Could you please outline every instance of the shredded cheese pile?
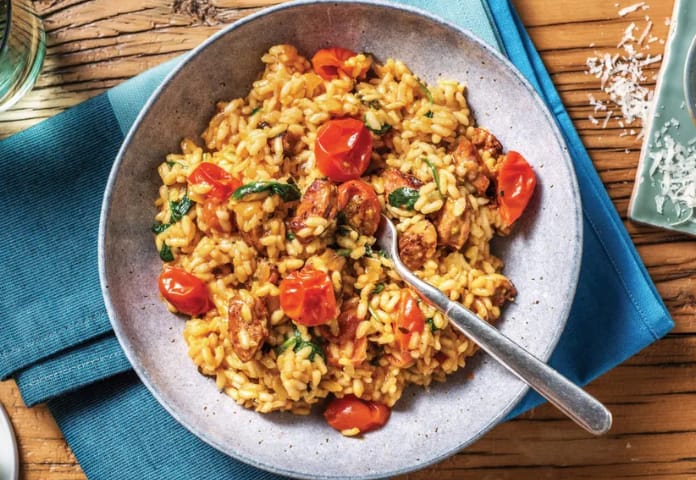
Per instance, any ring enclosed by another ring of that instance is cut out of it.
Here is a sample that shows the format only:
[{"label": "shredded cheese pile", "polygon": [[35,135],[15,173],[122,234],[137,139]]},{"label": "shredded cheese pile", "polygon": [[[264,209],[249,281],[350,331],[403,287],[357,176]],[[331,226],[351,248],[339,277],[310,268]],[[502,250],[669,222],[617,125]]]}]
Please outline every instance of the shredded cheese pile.
[{"label": "shredded cheese pile", "polygon": [[[602,128],[606,128],[613,117],[619,127],[625,130],[620,135],[637,135],[638,140],[644,136],[643,126],[647,124],[653,93],[651,89],[643,85],[647,79],[644,70],[647,66],[660,62],[663,55],[651,55],[647,52],[652,42],[665,42],[651,34],[653,23],[648,16],[644,16],[645,25],[640,30],[634,21],[627,27],[617,46],[623,52],[614,54],[604,53],[587,59],[587,73],[599,78],[602,91],[607,94],[608,100],[601,101],[590,94],[589,98],[590,104],[594,109],[594,114],[589,116],[589,120],[596,125],[602,122]],[[619,16],[623,17],[631,13],[649,8],[644,1],[619,10]],[[637,129],[628,129],[627,126],[632,126],[638,122]]]},{"label": "shredded cheese pile", "polygon": [[666,200],[673,205],[675,219],[670,225],[677,225],[689,222],[696,223],[694,216],[696,205],[696,138],[692,139],[685,145],[675,140],[670,132],[680,127],[679,121],[673,118],[665,123],[660,130],[655,132],[649,156],[650,161],[652,162],[649,170],[651,179],[659,188],[660,192],[655,196],[656,209],[659,214],[664,215],[664,207]]}]

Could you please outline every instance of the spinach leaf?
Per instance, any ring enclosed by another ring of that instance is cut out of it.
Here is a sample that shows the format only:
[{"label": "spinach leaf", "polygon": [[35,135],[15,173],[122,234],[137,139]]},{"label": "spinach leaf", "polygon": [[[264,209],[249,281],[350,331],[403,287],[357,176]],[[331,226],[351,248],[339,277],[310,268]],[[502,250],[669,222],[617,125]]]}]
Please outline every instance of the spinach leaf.
[{"label": "spinach leaf", "polygon": [[444,198],[440,190],[440,179],[438,171],[434,164],[427,158],[423,158],[423,160],[427,163],[430,168],[434,181],[437,187],[438,193],[439,193],[441,198]]},{"label": "spinach leaf", "polygon": [[388,202],[391,206],[399,208],[404,208],[408,210],[413,210],[415,204],[419,197],[419,190],[408,187],[400,187],[390,193],[388,197]]},{"label": "spinach leaf", "polygon": [[426,84],[419,79],[418,81],[418,85],[419,89],[427,98],[431,106],[432,104],[433,106],[434,100],[432,94],[428,88],[427,88]]},{"label": "spinach leaf", "polygon": [[367,129],[377,135],[382,135],[386,133],[391,130],[392,127],[393,126],[387,123],[383,124],[379,129],[374,129],[370,127],[366,122],[365,124],[367,128]]},{"label": "spinach leaf", "polygon": [[174,257],[170,247],[164,242],[163,241],[161,249],[159,250],[159,255],[162,261],[166,262],[170,262],[174,260]]},{"label": "spinach leaf", "polygon": [[433,317],[429,317],[431,318],[427,318],[425,322],[430,328],[431,332],[433,332],[433,333],[439,330],[440,329],[436,326],[435,326]]},{"label": "spinach leaf", "polygon": [[193,203],[186,195],[178,201],[169,201],[169,205],[171,214],[171,219],[170,223],[175,223],[179,221],[190,209]]},{"label": "spinach leaf", "polygon": [[278,195],[286,202],[298,200],[301,198],[301,193],[299,189],[295,184],[283,183],[272,181],[256,181],[244,185],[238,188],[233,194],[233,199],[240,200],[247,195],[255,193],[267,192]]},{"label": "spinach leaf", "polygon": [[301,334],[297,328],[295,328],[293,336],[288,337],[275,351],[279,355],[291,347],[295,353],[308,346],[312,349],[309,356],[309,360],[312,362],[317,354],[321,356],[326,362],[326,357],[320,343],[315,343],[311,341],[307,341],[303,339]]},{"label": "spinach leaf", "polygon": [[167,224],[156,222],[151,227],[151,231],[156,234],[162,233],[164,231],[172,225],[171,223]]}]

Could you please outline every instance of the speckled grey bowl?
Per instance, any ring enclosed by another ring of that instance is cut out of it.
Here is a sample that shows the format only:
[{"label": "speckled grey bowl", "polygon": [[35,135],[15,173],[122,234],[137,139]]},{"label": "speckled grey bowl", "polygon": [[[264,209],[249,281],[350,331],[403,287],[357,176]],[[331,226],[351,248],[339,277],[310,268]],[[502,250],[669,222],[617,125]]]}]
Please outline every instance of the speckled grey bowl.
[{"label": "speckled grey bowl", "polygon": [[506,416],[528,388],[483,353],[476,356],[467,370],[427,389],[410,388],[398,403],[387,426],[360,439],[345,438],[325,424],[319,409],[309,417],[279,413],[263,415],[242,408],[217,390],[212,379],[200,375],[187,356],[182,336],[183,318],[169,313],[158,297],[156,282],[161,267],[149,228],[153,220],[159,180],[155,169],[167,153],[176,151],[183,136],[199,136],[213,114],[215,101],[245,95],[262,67],[259,57],[273,44],[292,43],[306,56],[323,46],[338,45],[357,51],[372,51],[381,61],[391,56],[402,60],[430,83],[443,76],[468,83],[468,97],[479,124],[490,129],[507,148],[521,151],[534,167],[539,178],[538,191],[514,235],[494,244],[494,251],[507,261],[506,272],[519,288],[517,301],[506,308],[500,329],[542,359],[548,359],[564,327],[576,287],[581,253],[581,207],[573,169],[561,136],[543,103],[507,60],[467,32],[415,10],[388,4],[331,1],[285,4],[245,18],[206,41],[170,76],[153,96],[128,135],[112,171],[104,202],[100,234],[100,271],[105,301],[116,333],[136,372],[154,395],[175,418],[204,441],[233,457],[271,471],[302,478],[375,478],[407,472],[437,462],[469,445]]}]

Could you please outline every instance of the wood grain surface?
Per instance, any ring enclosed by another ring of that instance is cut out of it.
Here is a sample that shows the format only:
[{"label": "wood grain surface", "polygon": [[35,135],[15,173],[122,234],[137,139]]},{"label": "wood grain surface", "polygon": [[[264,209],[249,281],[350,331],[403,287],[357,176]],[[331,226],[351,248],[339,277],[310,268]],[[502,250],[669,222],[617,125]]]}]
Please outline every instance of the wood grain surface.
[{"label": "wood grain surface", "polygon": [[[593,439],[548,405],[499,426],[468,449],[431,468],[399,477],[404,480],[453,479],[696,479],[696,323],[695,316],[696,242],[686,236],[624,222],[677,325],[671,334],[591,384],[587,389],[608,405],[616,419],[610,435]],[[122,82],[144,70],[193,48],[223,25],[278,1],[268,0],[214,0],[207,11],[190,7],[197,2],[166,0],[41,0],[33,2],[46,23],[48,54],[37,87],[12,110],[0,114],[0,138],[19,131]],[[589,94],[603,99],[598,79],[585,73],[587,58],[599,52],[615,53],[623,32],[634,21],[641,27],[647,14],[654,23],[652,34],[665,40],[674,0],[646,0],[649,8],[624,17],[618,15],[619,9],[637,2],[622,0],[515,0],[519,12],[540,52],[620,215],[625,218],[641,144],[633,135],[622,136],[619,127],[602,128],[590,122]],[[78,480],[86,478],[45,406],[26,408],[13,381],[0,382],[0,401],[7,408],[17,432],[21,458],[22,480]],[[659,63],[648,69],[646,85],[653,87]],[[652,42],[650,54],[663,53],[663,42]],[[181,11],[174,14],[174,1]]]}]

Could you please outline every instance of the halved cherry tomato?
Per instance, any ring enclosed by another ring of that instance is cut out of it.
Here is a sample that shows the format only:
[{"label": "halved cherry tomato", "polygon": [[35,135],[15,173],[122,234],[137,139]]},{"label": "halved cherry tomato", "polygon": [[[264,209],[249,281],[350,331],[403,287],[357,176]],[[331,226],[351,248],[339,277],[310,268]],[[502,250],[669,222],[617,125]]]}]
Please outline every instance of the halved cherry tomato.
[{"label": "halved cherry tomato", "polygon": [[338,188],[338,207],[344,214],[349,225],[361,233],[370,236],[374,235],[379,226],[380,220],[381,206],[377,196],[372,186],[361,180],[351,180],[341,184]]},{"label": "halved cherry tomato", "polygon": [[340,431],[357,428],[362,434],[382,427],[389,420],[391,410],[385,405],[377,402],[364,400],[358,398],[353,395],[347,395],[341,398],[336,398],[329,403],[324,413],[325,418],[331,427]]},{"label": "halved cherry tomato", "polygon": [[398,345],[401,358],[400,361],[393,360],[392,363],[396,363],[397,366],[404,367],[409,366],[413,359],[409,350],[409,343],[411,338],[414,333],[423,333],[425,325],[425,317],[418,306],[417,299],[409,289],[402,289],[399,304],[399,308],[395,326],[395,339]]},{"label": "halved cherry tomato", "polygon": [[328,121],[318,129],[314,150],[318,169],[331,180],[335,182],[342,182],[359,178],[365,171],[370,164],[372,149],[372,138],[371,134],[363,122],[352,118],[342,118]]},{"label": "halved cherry tomato", "polygon": [[197,277],[178,267],[166,267],[158,279],[159,290],[163,297],[176,308],[179,312],[193,316],[198,316],[210,310],[213,306],[206,284]]},{"label": "halved cherry tomato", "polygon": [[[346,60],[357,55],[354,51],[340,47],[331,47],[329,48],[321,49],[316,52],[312,59],[313,71],[326,80],[331,80],[339,77],[341,71],[350,76],[351,70],[344,66]],[[367,68],[361,70],[358,76],[359,78],[365,75]]]},{"label": "halved cherry tomato", "polygon": [[506,225],[512,225],[521,215],[528,204],[533,194],[536,184],[536,177],[532,168],[522,156],[518,152],[510,151],[506,155],[499,168],[497,182],[497,199],[501,218]]},{"label": "halved cherry tomato", "polygon": [[201,184],[210,186],[210,190],[206,194],[206,198],[220,202],[224,201],[238,188],[242,185],[241,181],[235,178],[218,165],[208,162],[202,162],[188,175],[188,182],[195,185]]},{"label": "halved cherry tomato", "polygon": [[327,273],[308,267],[295,271],[290,274],[280,282],[280,305],[284,312],[296,323],[307,326],[314,326],[323,324],[335,318],[338,314],[332,282]]}]

